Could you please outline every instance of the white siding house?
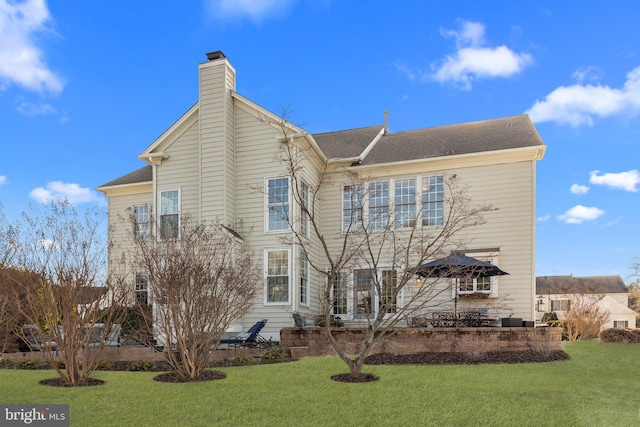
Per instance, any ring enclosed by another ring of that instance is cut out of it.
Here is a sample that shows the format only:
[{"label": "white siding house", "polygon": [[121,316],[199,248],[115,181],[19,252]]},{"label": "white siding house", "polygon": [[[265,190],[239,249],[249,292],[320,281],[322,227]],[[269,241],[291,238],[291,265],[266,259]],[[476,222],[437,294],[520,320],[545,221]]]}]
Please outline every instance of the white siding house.
[{"label": "white siding house", "polygon": [[[497,208],[487,214],[485,224],[465,231],[466,246],[457,250],[495,263],[510,275],[494,278],[473,291],[486,294],[482,300],[460,300],[461,307],[476,308],[487,300],[501,302],[492,305],[493,317],[512,316],[535,320],[535,238],[536,162],[543,157],[546,148],[527,114],[510,117],[400,132],[390,132],[386,124],[313,135],[288,123],[286,133],[302,154],[305,186],[321,188],[314,208],[325,236],[336,236],[329,245],[340,245],[344,215],[350,208],[344,192],[356,179],[365,185],[381,189],[382,198],[367,198],[364,209],[386,209],[400,221],[404,212],[416,216],[429,203],[435,208],[422,215],[423,223],[436,227],[447,207],[438,197],[437,188],[446,180],[455,180],[458,185],[467,187],[469,196],[478,203],[489,204]],[[263,290],[251,310],[236,327],[245,330],[260,319],[269,319],[262,335],[278,339],[280,328],[293,326],[291,312],[298,311],[311,315],[320,313],[320,295],[325,278],[302,261],[299,248],[284,243],[283,237],[290,233],[289,226],[270,214],[283,206],[270,206],[269,190],[288,192],[292,181],[281,159],[283,136],[278,117],[237,93],[235,81],[236,71],[221,51],[206,55],[209,60],[199,65],[199,100],[139,156],[145,167],[98,187],[108,197],[110,223],[115,225],[118,217],[134,213],[144,222],[145,212],[166,215],[187,213],[198,219],[218,222],[231,227],[241,221],[253,231],[242,236],[243,242],[264,260],[265,272]],[[361,274],[354,269],[345,278],[349,290],[335,307],[335,313],[348,321],[358,321],[358,302],[352,291]],[[266,266],[270,262],[280,264],[284,287],[270,288]],[[309,233],[310,258],[322,263],[318,241]],[[126,231],[114,226],[110,234],[113,241],[126,246]],[[118,252],[110,253],[110,268],[116,268]],[[446,293],[441,304],[452,303],[454,294]],[[287,208],[293,213],[300,211],[289,198]],[[135,277],[131,277],[132,301],[134,297]]]}]

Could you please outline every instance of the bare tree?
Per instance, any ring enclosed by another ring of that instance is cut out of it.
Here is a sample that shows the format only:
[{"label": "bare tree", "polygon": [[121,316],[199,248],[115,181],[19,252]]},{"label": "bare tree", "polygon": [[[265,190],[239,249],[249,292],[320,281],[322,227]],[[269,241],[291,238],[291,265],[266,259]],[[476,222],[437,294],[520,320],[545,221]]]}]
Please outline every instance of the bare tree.
[{"label": "bare tree", "polygon": [[[367,178],[352,171],[338,176],[350,176],[349,184],[343,187],[343,202],[348,208],[343,213],[343,229],[340,235],[328,235],[322,230],[319,209],[315,209],[321,202],[321,188],[330,186],[335,172],[329,163],[315,160],[311,149],[300,144],[300,135],[294,135],[286,119],[274,120],[264,117],[264,121],[279,129],[283,137],[281,160],[291,181],[291,193],[297,214],[293,210],[284,216],[292,232],[285,240],[288,244],[299,246],[313,269],[326,279],[319,298],[326,335],[336,353],[348,367],[352,376],[361,376],[365,359],[380,340],[397,324],[428,308],[434,308],[440,296],[451,291],[450,287],[444,286],[435,279],[416,280],[415,271],[424,262],[445,256],[469,242],[465,231],[484,223],[484,214],[495,209],[490,205],[475,206],[467,193],[467,189],[456,185],[455,179],[441,179],[429,184],[441,188],[446,208],[444,217],[436,219],[422,218],[416,208],[393,217],[387,206],[376,206],[370,202],[368,212],[363,212],[363,199],[375,200],[386,190],[367,183]],[[333,309],[341,300],[346,275],[355,269],[359,274],[354,280],[354,291],[357,295],[357,306],[353,308],[359,320],[367,324],[355,354],[337,339],[331,323]],[[309,184],[314,173],[308,165],[319,163],[316,184]],[[406,195],[416,200],[420,197],[415,189]]]},{"label": "bare tree", "polygon": [[19,273],[10,276],[17,310],[26,320],[28,327],[20,328],[18,332],[25,341],[36,342],[51,365],[66,383],[75,385],[87,382],[91,374],[96,367],[113,323],[117,323],[115,308],[119,302],[118,286],[114,286],[115,279],[106,276],[106,233],[100,228],[105,213],[96,209],[89,209],[83,214],[78,213],[67,201],[53,201],[46,205],[32,208],[32,214],[24,213],[11,227],[11,239],[4,247],[4,255],[11,251],[10,256],[0,258],[5,260],[5,267],[15,268]]},{"label": "bare tree", "polygon": [[568,309],[564,315],[564,320],[560,322],[564,328],[564,333],[568,341],[587,340],[597,338],[601,328],[609,319],[609,313],[601,308],[598,304],[605,296],[605,294],[577,294],[570,296]]},{"label": "bare tree", "polygon": [[131,257],[136,268],[148,275],[149,286],[152,297],[154,328],[166,346],[169,363],[180,376],[192,380],[200,377],[223,334],[251,308],[258,289],[261,285],[262,275],[254,260],[253,254],[245,250],[238,234],[226,227],[208,222],[197,222],[188,215],[182,215],[179,220],[160,224],[157,236],[152,230],[146,238],[136,238]]}]

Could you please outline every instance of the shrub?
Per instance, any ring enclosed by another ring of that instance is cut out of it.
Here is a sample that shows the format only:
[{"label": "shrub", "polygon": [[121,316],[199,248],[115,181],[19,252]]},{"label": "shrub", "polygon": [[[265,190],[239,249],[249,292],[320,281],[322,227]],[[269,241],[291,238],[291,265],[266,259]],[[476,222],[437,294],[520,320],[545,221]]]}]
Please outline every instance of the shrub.
[{"label": "shrub", "polygon": [[278,350],[271,350],[264,353],[261,358],[264,360],[280,360],[284,358],[284,356],[282,352]]},{"label": "shrub", "polygon": [[96,369],[99,370],[109,370],[112,366],[113,365],[112,362],[106,359],[101,359],[97,361],[96,365]]},{"label": "shrub", "polygon": [[8,359],[0,359],[0,368],[9,369],[10,369],[14,367],[14,363],[12,360]]},{"label": "shrub", "polygon": [[66,366],[64,361],[63,360],[59,360],[58,359],[57,364],[58,369],[64,370]]},{"label": "shrub", "polygon": [[32,360],[23,360],[21,361],[16,363],[15,368],[18,369],[31,370],[38,369],[38,364],[36,361]]},{"label": "shrub", "polygon": [[254,358],[248,357],[241,355],[234,357],[233,362],[233,364],[238,365],[251,365],[256,364],[256,360]]},{"label": "shrub", "polygon": [[601,342],[606,343],[640,343],[640,330],[634,329],[611,328],[602,330],[599,334],[599,338]]},{"label": "shrub", "polygon": [[155,364],[153,362],[144,360],[140,360],[131,363],[128,369],[130,371],[151,371],[155,368]]}]

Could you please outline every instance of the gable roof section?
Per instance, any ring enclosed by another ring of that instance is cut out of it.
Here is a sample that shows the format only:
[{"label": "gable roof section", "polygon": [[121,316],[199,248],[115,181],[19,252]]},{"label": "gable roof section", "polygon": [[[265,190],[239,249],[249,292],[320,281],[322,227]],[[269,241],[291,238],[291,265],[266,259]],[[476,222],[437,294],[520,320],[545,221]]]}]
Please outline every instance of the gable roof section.
[{"label": "gable roof section", "polygon": [[362,162],[361,165],[371,165],[450,156],[532,147],[539,147],[544,150],[544,144],[527,114],[516,116],[422,129],[391,133],[384,135]]},{"label": "gable roof section", "polygon": [[346,159],[359,157],[375,139],[384,127],[380,125],[347,130],[314,134],[312,135],[318,145],[328,159]]},{"label": "gable roof section", "polygon": [[146,164],[146,166],[115,179],[97,188],[110,187],[133,184],[146,183],[152,183],[152,166]]},{"label": "gable roof section", "polygon": [[540,295],[557,294],[598,294],[629,293],[628,289],[619,275],[613,275],[611,276],[586,276],[582,277],[566,276],[540,276],[536,277],[536,294]]}]

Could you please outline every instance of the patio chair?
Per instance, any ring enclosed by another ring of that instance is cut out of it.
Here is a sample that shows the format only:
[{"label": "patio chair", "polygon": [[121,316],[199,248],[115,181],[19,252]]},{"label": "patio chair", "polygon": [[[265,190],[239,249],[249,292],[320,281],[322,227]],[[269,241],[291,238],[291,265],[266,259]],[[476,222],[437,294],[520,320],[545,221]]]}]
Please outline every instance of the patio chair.
[{"label": "patio chair", "polygon": [[243,347],[252,347],[265,348],[269,343],[266,339],[260,336],[259,333],[263,328],[268,320],[264,319],[255,324],[247,331],[239,334],[235,338],[223,339],[220,340],[219,344],[233,345],[235,350],[238,346]]},{"label": "patio chair", "polygon": [[295,326],[300,328],[307,327],[311,327],[315,326],[314,322],[311,320],[306,318],[304,314],[297,311],[292,313],[292,316],[294,320]]}]

